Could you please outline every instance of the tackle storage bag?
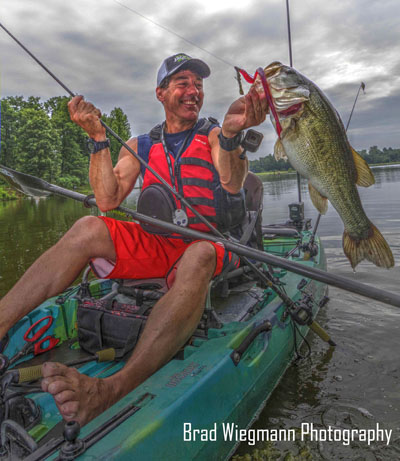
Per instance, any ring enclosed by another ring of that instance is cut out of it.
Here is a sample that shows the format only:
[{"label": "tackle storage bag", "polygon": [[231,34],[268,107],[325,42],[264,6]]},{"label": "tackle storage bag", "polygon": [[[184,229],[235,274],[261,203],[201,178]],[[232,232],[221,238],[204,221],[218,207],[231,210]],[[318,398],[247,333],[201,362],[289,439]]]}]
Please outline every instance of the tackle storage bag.
[{"label": "tackle storage bag", "polygon": [[93,354],[100,350],[108,348],[115,348],[119,356],[123,356],[134,348],[144,327],[147,317],[143,314],[149,309],[148,305],[136,306],[138,305],[120,303],[114,299],[83,299],[78,306],[77,313],[78,338],[81,349]]}]

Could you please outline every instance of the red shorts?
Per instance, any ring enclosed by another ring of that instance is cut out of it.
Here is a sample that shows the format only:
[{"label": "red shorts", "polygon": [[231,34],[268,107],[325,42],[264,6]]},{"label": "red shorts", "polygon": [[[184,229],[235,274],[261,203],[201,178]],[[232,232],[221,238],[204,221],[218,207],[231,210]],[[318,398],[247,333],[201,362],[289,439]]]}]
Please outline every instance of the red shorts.
[{"label": "red shorts", "polygon": [[[116,255],[116,262],[114,263],[101,258],[92,259],[91,265],[96,277],[107,278],[135,279],[158,278],[169,277],[170,273],[176,268],[180,258],[188,247],[199,240],[186,242],[179,238],[170,238],[148,233],[138,224],[100,216],[107,226],[114,244]],[[226,250],[222,243],[208,242],[213,245],[216,251],[217,261],[214,276],[218,275],[222,270],[232,259],[232,254]]]}]

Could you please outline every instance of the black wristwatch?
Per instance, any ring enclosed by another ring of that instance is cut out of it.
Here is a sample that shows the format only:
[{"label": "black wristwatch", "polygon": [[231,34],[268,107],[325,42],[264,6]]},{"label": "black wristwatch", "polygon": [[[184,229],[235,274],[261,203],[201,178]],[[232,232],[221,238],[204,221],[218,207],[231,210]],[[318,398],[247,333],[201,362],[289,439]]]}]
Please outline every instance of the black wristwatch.
[{"label": "black wristwatch", "polygon": [[242,130],[236,135],[232,138],[226,138],[222,133],[222,128],[218,136],[219,138],[219,143],[222,149],[226,151],[232,151],[236,149],[240,146],[243,139],[244,134]]},{"label": "black wristwatch", "polygon": [[110,140],[107,138],[103,141],[98,142],[91,138],[90,137],[87,141],[87,143],[88,149],[90,154],[94,154],[106,148],[110,148]]}]

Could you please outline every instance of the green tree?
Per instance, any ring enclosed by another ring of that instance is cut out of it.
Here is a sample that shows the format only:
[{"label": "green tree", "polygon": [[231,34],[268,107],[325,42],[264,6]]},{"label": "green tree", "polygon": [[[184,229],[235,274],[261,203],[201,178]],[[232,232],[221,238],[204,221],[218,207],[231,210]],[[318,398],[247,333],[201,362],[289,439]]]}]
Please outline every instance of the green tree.
[{"label": "green tree", "polygon": [[68,188],[88,183],[88,171],[89,159],[87,149],[87,135],[80,127],[70,120],[67,104],[70,98],[64,97],[53,97],[45,103],[45,107],[51,118],[51,123],[55,133],[59,136],[60,142],[60,151],[59,151],[61,163],[60,168],[60,176],[57,180],[57,183]]},{"label": "green tree", "polygon": [[20,110],[20,124],[17,132],[18,146],[19,153],[16,162],[16,166],[19,171],[35,175],[45,180],[52,182],[58,177],[60,170],[60,139],[57,133],[53,129],[48,116],[44,109],[40,109],[31,107],[26,107]]},{"label": "green tree", "polygon": [[15,164],[17,156],[17,133],[19,121],[19,113],[14,106],[10,103],[9,98],[1,99],[1,143],[0,160],[2,164],[11,168],[15,168]]},{"label": "green tree", "polygon": [[[103,118],[104,122],[125,141],[131,137],[131,132],[129,123],[126,115],[121,108],[117,107],[111,111],[110,116],[104,115]],[[110,138],[111,145],[110,149],[112,161],[114,165],[117,161],[121,145],[115,138],[111,137]]]}]

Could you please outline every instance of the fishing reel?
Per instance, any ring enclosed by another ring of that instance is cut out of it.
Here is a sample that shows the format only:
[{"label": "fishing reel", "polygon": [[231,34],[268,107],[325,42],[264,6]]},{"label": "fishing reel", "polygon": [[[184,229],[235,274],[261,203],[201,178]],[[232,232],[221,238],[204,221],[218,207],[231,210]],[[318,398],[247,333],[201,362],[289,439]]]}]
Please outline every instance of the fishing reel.
[{"label": "fishing reel", "polygon": [[304,260],[308,260],[317,255],[319,251],[318,246],[316,243],[310,241],[303,245],[302,248],[304,255]]},{"label": "fishing reel", "polygon": [[[292,305],[290,311],[289,310],[290,315],[295,322],[302,326],[305,325],[311,325],[313,322],[313,309],[312,311],[313,304],[313,300],[312,296],[304,292],[303,293],[303,297]],[[297,289],[301,290],[307,283],[305,279],[304,279],[298,284]]]},{"label": "fishing reel", "polygon": [[308,305],[300,301],[297,305],[297,302],[290,311],[290,314],[294,321],[300,325],[310,325],[313,321],[313,317],[312,308]]}]

